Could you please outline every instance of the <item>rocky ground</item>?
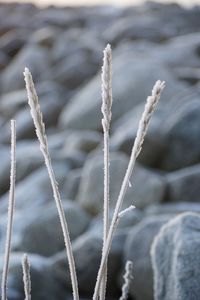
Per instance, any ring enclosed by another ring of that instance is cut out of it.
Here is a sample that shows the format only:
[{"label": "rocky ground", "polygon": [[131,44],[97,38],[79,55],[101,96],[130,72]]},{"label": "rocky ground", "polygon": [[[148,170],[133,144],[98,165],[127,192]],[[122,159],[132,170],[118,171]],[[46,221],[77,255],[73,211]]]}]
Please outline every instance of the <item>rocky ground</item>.
[{"label": "rocky ground", "polygon": [[[72,300],[69,274],[60,226],[47,174],[35,135],[29,111],[22,72],[26,65],[31,71],[35,81],[47,129],[49,145],[55,171],[60,188],[71,234],[81,296],[85,299],[91,298],[99,265],[102,245],[103,170],[101,115],[101,93],[100,70],[102,62],[102,52],[108,42],[113,46],[113,108],[111,136],[111,208],[113,208],[128,161],[140,117],[146,98],[150,93],[156,79],[166,80],[166,87],[152,121],[145,141],[144,148],[138,160],[125,201],[124,207],[134,204],[137,208],[122,219],[113,244],[109,260],[108,299],[117,299],[120,294],[124,265],[127,259],[133,260],[134,268],[134,280],[131,286],[131,300],[153,300],[153,273],[150,255],[152,242],[162,226],[170,221],[163,231],[165,235],[158,236],[152,251],[155,276],[159,276],[160,268],[167,280],[176,275],[165,266],[164,271],[159,263],[161,253],[168,264],[174,257],[166,258],[160,245],[168,240],[173,240],[173,232],[178,231],[177,240],[167,244],[170,250],[181,246],[187,250],[189,246],[183,241],[185,236],[191,238],[199,238],[198,215],[194,217],[194,226],[192,226],[191,216],[183,215],[170,224],[171,219],[181,213],[191,211],[200,213],[200,26],[200,6],[187,10],[175,4],[163,5],[150,2],[142,6],[123,8],[111,7],[90,7],[60,8],[52,7],[41,9],[29,4],[0,4],[0,252],[0,269],[2,265],[6,225],[9,182],[10,154],[10,137],[9,120],[15,117],[17,124],[17,170],[16,203],[8,295],[9,300],[23,300],[23,288],[21,274],[21,252],[28,252],[31,260],[32,298],[39,300]],[[160,285],[155,283],[157,299],[176,300],[175,294],[169,294],[170,285],[164,293]],[[185,289],[178,299],[197,299],[195,295],[189,298]],[[183,261],[177,277],[184,271]],[[189,232],[193,228],[198,228],[196,235]],[[199,255],[194,247],[192,255]],[[179,229],[186,228],[187,234]]]}]

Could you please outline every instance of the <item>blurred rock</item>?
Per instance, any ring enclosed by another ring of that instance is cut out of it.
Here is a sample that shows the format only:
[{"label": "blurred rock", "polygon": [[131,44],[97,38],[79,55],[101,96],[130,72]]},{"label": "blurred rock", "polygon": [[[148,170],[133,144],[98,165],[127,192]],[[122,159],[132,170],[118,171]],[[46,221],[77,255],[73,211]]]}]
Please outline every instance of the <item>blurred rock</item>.
[{"label": "blurred rock", "polygon": [[200,36],[199,32],[194,32],[196,33],[187,34],[176,37],[170,40],[167,44],[158,46],[152,54],[159,60],[166,63],[171,67],[188,67],[197,68],[200,66],[199,55],[200,40]]},{"label": "blurred rock", "polygon": [[168,145],[166,153],[162,163],[162,167],[168,170],[172,170],[177,169],[191,165],[199,162],[200,154],[199,127],[200,129],[200,104],[198,99],[189,103],[182,108],[178,113],[168,120],[168,126],[166,129],[167,146]]},{"label": "blurred rock", "polygon": [[132,284],[130,288],[130,292],[131,296],[138,300],[153,300],[153,272],[151,264],[150,251],[151,245],[155,236],[159,231],[162,225],[166,223],[169,219],[171,215],[164,215],[162,216],[156,216],[145,218],[137,225],[132,228],[127,236],[125,245],[124,250],[124,263],[128,260],[132,260],[134,267],[134,279]]},{"label": "blurred rock", "polygon": [[25,44],[29,34],[28,30],[21,30],[17,29],[19,30],[12,30],[5,34],[0,38],[0,50],[5,53],[11,58],[15,56],[21,49]]},{"label": "blurred rock", "polygon": [[100,38],[97,38],[96,33],[93,33],[92,30],[84,30],[84,28],[71,28],[68,30],[63,32],[57,36],[56,41],[52,50],[52,60],[56,63],[60,62],[65,59],[72,57],[75,55],[77,56],[82,54],[83,55],[88,56],[88,60],[95,62],[100,66],[100,61],[102,57],[102,52],[103,44]]},{"label": "blurred rock", "polygon": [[[117,120],[114,124],[114,132],[111,137],[110,144],[111,149],[117,151],[122,151],[128,155],[130,155],[132,149],[139,125],[139,121],[142,115],[144,108],[144,104],[139,104],[134,108]],[[138,158],[138,161],[147,166],[153,167],[157,167],[160,163],[160,161],[166,148],[165,138],[163,138],[163,134],[162,130],[161,123],[164,117],[163,114],[156,110],[155,114],[154,114],[147,132],[141,152]],[[164,114],[168,115],[167,114],[166,109]],[[162,106],[161,102],[158,107]]]},{"label": "blurred rock", "polygon": [[[25,214],[29,215],[25,217],[21,230],[16,233],[18,241],[14,246],[15,250],[28,252],[35,253],[45,256],[50,256],[64,249],[65,245],[64,244],[63,236],[57,210],[53,199],[52,202],[45,206],[45,210],[37,209],[31,211],[31,217],[29,212],[23,211],[21,213],[21,218]],[[85,231],[89,223],[90,219],[86,213],[80,208],[80,206],[72,202],[64,200],[66,201],[62,201],[68,225],[71,240],[73,240]]]},{"label": "blurred rock", "polygon": [[67,27],[70,27],[73,23],[73,26],[77,26],[82,27],[84,23],[82,18],[80,14],[78,14],[78,10],[74,12],[73,11],[72,9],[66,8],[62,8],[51,6],[53,7],[48,7],[39,11],[35,19],[35,23],[36,21],[38,25],[38,27],[53,26],[59,27],[63,29]]},{"label": "blurred rock", "polygon": [[[29,254],[29,258],[31,267],[31,296],[39,300],[55,300],[57,296],[60,300],[65,300],[66,292],[62,286],[59,281],[56,280],[53,272],[49,265],[48,260],[41,256],[37,255]],[[16,300],[20,300],[24,298],[24,288],[23,284],[22,271],[21,260],[24,254],[19,252],[15,253],[11,256],[10,262],[8,278],[8,294],[9,299]],[[1,274],[2,270],[4,256],[2,254],[0,257]]]},{"label": "blurred rock", "polygon": [[[28,106],[28,104],[27,93],[25,89],[25,84],[23,89],[7,93],[2,95],[0,99],[0,113],[6,117],[12,118],[10,117],[12,117],[21,111],[26,107],[26,110],[29,111]],[[40,83],[36,84],[36,88],[38,96],[40,103],[47,102],[49,102],[48,101],[50,97],[50,100],[54,98],[58,103],[59,104],[65,104],[68,98],[68,90],[62,87],[58,84],[54,82],[48,81]]]},{"label": "blurred rock", "polygon": [[139,14],[133,19],[132,15],[131,17],[125,17],[120,19],[115,23],[107,30],[103,33],[104,39],[109,41],[112,44],[116,44],[128,40],[132,40],[143,39],[152,41],[156,42],[160,42],[165,40],[176,35],[177,34],[176,29],[171,26],[161,26],[162,22],[159,17],[155,19],[155,16],[146,16],[146,18],[142,18]]},{"label": "blurred rock", "polygon": [[99,69],[101,59],[100,50],[103,46],[97,38],[88,31],[86,32],[81,29],[71,29],[63,34],[59,35],[53,48],[52,52],[52,56],[55,62],[52,72],[53,76],[53,79],[61,83],[69,88],[73,89],[78,87],[89,80],[92,76],[96,74]]},{"label": "blurred rock", "polygon": [[200,202],[200,190],[198,182],[199,182],[200,174],[200,164],[193,166],[176,171],[170,173],[166,176],[167,186],[167,195],[166,199],[169,201],[176,202]]},{"label": "blurred rock", "polygon": [[[48,175],[46,167],[42,167],[37,170],[28,176],[23,180],[20,181],[16,186],[16,190],[15,194],[16,202],[15,204],[16,210],[21,209],[37,207],[44,204],[49,202],[53,198],[53,194]],[[53,166],[57,181],[58,181],[61,187],[64,182],[65,177],[69,169],[69,163],[62,161],[53,161]],[[2,213],[7,212],[8,198],[8,192],[0,198],[0,209]]]},{"label": "blurred rock", "polygon": [[0,149],[1,164],[0,169],[0,195],[1,195],[8,190],[9,184],[8,180],[10,175],[10,148],[3,146],[1,146]]},{"label": "blurred rock", "polygon": [[151,205],[145,209],[145,213],[148,215],[152,215],[169,214],[177,214],[185,212],[195,212],[200,213],[200,203],[184,202],[180,202],[182,203],[173,203],[157,204]]},{"label": "blurred rock", "polygon": [[154,241],[151,251],[154,273],[154,277],[155,299],[160,300],[165,300],[172,299],[176,300],[180,299],[185,300],[189,298],[196,300],[199,298],[200,286],[199,287],[200,272],[198,267],[198,263],[200,259],[199,251],[200,241],[199,227],[200,225],[200,215],[193,213],[185,213],[173,219],[162,227]]},{"label": "blurred rock", "polygon": [[[162,101],[166,101],[179,90],[180,84],[174,81],[164,66],[154,61],[145,58],[135,59],[135,57],[129,53],[124,52],[114,58],[113,65],[113,100],[114,98],[112,113],[113,122],[138,104],[146,102],[146,97],[151,94],[151,91],[156,80],[160,78],[168,83],[168,88],[162,93]],[[97,129],[101,128],[101,112],[100,108],[101,102],[100,80],[98,75],[93,79],[84,87],[72,97],[71,102],[65,107],[60,116],[59,124],[61,128],[92,129]]]},{"label": "blurred rock", "polygon": [[49,67],[49,59],[47,51],[43,48],[35,45],[27,45],[22,49],[2,73],[2,86],[3,92],[8,92],[19,89],[23,88],[25,84],[24,85],[23,72],[25,67],[29,68],[33,76],[34,81],[37,82],[47,79],[48,75]]},{"label": "blurred rock", "polygon": [[74,169],[69,171],[66,177],[66,180],[63,189],[63,194],[65,198],[74,200],[76,197],[78,190],[78,189],[80,182],[81,177],[82,169]]},{"label": "blurred rock", "polygon": [[[93,293],[100,261],[102,250],[102,237],[97,234],[90,232],[84,234],[74,241],[73,246],[74,260],[75,258],[76,265],[80,292],[84,295],[91,297]],[[120,271],[123,246],[125,240],[126,234],[126,229],[117,234],[114,238],[109,257],[108,264],[108,284],[109,288],[107,291],[109,295],[117,296],[119,292],[117,288],[117,275]],[[62,252],[55,256],[52,262],[53,269],[55,273],[56,277],[64,283],[66,280],[66,271],[67,267],[66,258],[66,254]],[[67,271],[67,281],[69,287],[70,285],[70,281],[69,274]]]},{"label": "blurred rock", "polygon": [[[131,179],[131,184],[133,184],[133,188],[128,188],[123,207],[126,208],[130,205],[133,204],[139,208],[143,208],[151,203],[161,202],[165,191],[165,181],[163,177],[137,164],[136,166]],[[78,192],[77,199],[91,214],[99,214],[103,209],[103,156],[95,156],[90,158],[86,161],[82,171],[81,180]],[[128,163],[128,158],[124,154],[114,153],[110,159],[110,205],[112,209],[115,205],[116,201]]]},{"label": "blurred rock", "polygon": [[42,47],[49,48],[53,47],[53,46],[55,42],[56,37],[60,34],[60,31],[56,28],[52,26],[47,26],[49,27],[44,27],[34,32],[32,36],[30,38],[30,43],[36,44]]},{"label": "blurred rock", "polygon": [[103,135],[94,131],[84,130],[85,131],[73,130],[66,130],[65,133],[66,133],[64,143],[63,150],[66,154],[68,151],[68,153],[79,150],[84,152],[87,153],[88,153],[95,149],[100,143],[103,139]]},{"label": "blurred rock", "polygon": [[[118,223],[117,231],[115,232],[119,233],[124,229],[126,229],[128,234],[129,229],[133,228],[133,227],[141,221],[143,217],[143,212],[140,210],[136,208],[135,209],[128,212],[121,217]],[[98,215],[97,217],[93,218],[93,219],[90,223],[88,230],[88,231],[92,232],[96,234],[98,233],[101,237],[103,233],[103,215]],[[111,223],[113,214],[113,210],[110,210],[109,218],[109,222]]]},{"label": "blurred rock", "polygon": [[9,63],[9,59],[8,54],[7,56],[4,52],[0,51],[0,70],[4,69],[8,64]]}]

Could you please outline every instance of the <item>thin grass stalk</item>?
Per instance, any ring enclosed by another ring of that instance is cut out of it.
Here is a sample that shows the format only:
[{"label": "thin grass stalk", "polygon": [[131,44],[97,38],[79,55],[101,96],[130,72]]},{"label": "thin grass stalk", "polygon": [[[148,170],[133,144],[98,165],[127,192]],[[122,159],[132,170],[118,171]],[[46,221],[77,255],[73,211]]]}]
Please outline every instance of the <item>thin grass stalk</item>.
[{"label": "thin grass stalk", "polygon": [[162,90],[164,89],[165,83],[160,81],[157,81],[152,90],[152,95],[147,98],[147,100],[144,111],[140,120],[136,136],[132,150],[129,162],[128,167],[125,174],[117,201],[114,212],[107,239],[103,254],[101,260],[100,267],[99,269],[93,297],[93,300],[98,300],[98,298],[102,277],[105,270],[106,262],[107,261],[112,242],[114,234],[116,230],[118,223],[120,211],[122,206],[125,195],[129,184],[133,169],[135,165],[136,160],[141,150],[142,146],[148,127],[150,119],[152,115],[159,100]]},{"label": "thin grass stalk", "polygon": [[123,277],[124,279],[124,283],[122,287],[122,294],[119,300],[126,300],[128,299],[129,289],[131,282],[133,279],[133,265],[132,261],[128,260],[126,263],[125,269],[125,273]]},{"label": "thin grass stalk", "polygon": [[31,300],[31,284],[30,269],[30,265],[29,260],[27,254],[24,254],[22,260],[23,279],[24,286],[25,300]]},{"label": "thin grass stalk", "polygon": [[10,179],[10,188],[9,193],[8,214],[7,228],[6,239],[5,250],[4,263],[2,276],[1,293],[1,299],[3,300],[7,300],[7,287],[8,277],[9,265],[11,246],[12,231],[13,223],[14,208],[15,202],[15,191],[16,169],[16,127],[15,120],[11,120],[11,158]]},{"label": "thin grass stalk", "polygon": [[70,273],[72,286],[73,296],[74,300],[79,300],[78,285],[74,259],[72,249],[69,233],[68,227],[60,195],[58,188],[58,184],[56,180],[51,161],[51,158],[49,153],[48,146],[43,119],[39,103],[38,98],[34,85],[31,73],[27,68],[25,68],[24,75],[28,97],[28,102],[30,107],[31,113],[35,127],[37,136],[40,144],[40,148],[44,158],[50,180],[53,191],[53,193],[56,204],[61,225],[67,254]]},{"label": "thin grass stalk", "polygon": [[[112,53],[111,46],[108,44],[104,51],[104,54],[102,70],[102,105],[101,110],[103,115],[102,124],[104,136],[104,199],[103,222],[103,246],[102,253],[103,253],[106,241],[109,228],[109,201],[110,193],[109,189],[110,181],[110,173],[109,142],[109,132],[111,119],[112,113],[111,115],[112,99]],[[104,300],[106,295],[107,273],[107,261],[102,279],[100,290],[100,300]]]}]

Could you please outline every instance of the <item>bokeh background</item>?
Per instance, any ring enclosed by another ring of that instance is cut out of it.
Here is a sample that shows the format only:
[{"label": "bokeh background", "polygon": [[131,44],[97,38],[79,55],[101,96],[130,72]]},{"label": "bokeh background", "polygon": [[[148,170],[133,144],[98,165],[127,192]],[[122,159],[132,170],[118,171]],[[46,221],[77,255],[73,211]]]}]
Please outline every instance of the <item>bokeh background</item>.
[{"label": "bokeh background", "polygon": [[[104,49],[109,42],[113,50],[113,107],[110,146],[111,151],[110,212],[111,217],[136,134],[139,119],[143,110],[146,97],[151,94],[152,87],[157,79],[166,80],[166,86],[149,128],[142,152],[138,159],[124,203],[124,209],[133,204],[137,206],[135,210],[126,214],[120,221],[109,258],[107,299],[118,299],[120,295],[125,262],[130,258],[134,265],[134,279],[130,289],[130,300],[153,300],[153,273],[150,255],[151,245],[161,226],[180,213],[190,211],[200,212],[200,12],[199,1],[177,1],[173,3],[169,1],[150,2],[136,1],[55,1],[39,0],[34,3],[21,1],[13,3],[9,1],[0,1],[0,270],[2,270],[6,228],[9,186],[10,154],[10,119],[16,119],[17,129],[17,165],[15,213],[13,229],[12,250],[8,287],[8,300],[20,300],[24,298],[22,279],[21,262],[22,253],[27,251],[31,262],[32,298],[38,300],[72,300],[70,279],[62,235],[50,184],[36,137],[27,102],[23,73],[25,67],[29,68],[33,76],[43,112],[53,164],[69,226],[77,270],[81,299],[91,299],[101,255],[102,243],[103,181],[103,139],[101,123],[101,69]],[[173,278],[174,273],[166,272],[164,279]],[[175,300],[173,293],[170,299]],[[184,268],[180,271],[184,274]]]},{"label": "bokeh background", "polygon": [[[46,5],[52,4],[55,5],[63,5],[61,6],[68,5],[72,6],[77,5],[96,5],[96,4],[100,5],[104,4],[123,5],[136,5],[145,3],[145,0],[72,0],[27,0],[18,0],[19,3],[27,2],[34,3],[41,6]],[[200,2],[199,0],[177,0],[173,1],[169,0],[158,0],[155,2],[165,3],[169,3],[171,2],[178,3],[185,6],[191,6],[195,4],[199,4]],[[12,0],[4,0],[5,3],[12,2]]]}]

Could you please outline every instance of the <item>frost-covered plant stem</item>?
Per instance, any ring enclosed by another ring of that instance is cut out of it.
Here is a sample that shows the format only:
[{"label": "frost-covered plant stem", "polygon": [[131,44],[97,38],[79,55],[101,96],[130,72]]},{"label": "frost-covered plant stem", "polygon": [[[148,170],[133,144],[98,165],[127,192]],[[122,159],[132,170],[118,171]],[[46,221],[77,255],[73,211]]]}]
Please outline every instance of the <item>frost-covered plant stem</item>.
[{"label": "frost-covered plant stem", "polygon": [[24,254],[22,260],[23,277],[24,288],[25,296],[25,300],[31,300],[31,284],[30,269],[30,265],[29,260],[27,254]]},{"label": "frost-covered plant stem", "polygon": [[[106,241],[109,228],[109,194],[110,174],[110,170],[109,166],[110,162],[109,155],[109,133],[111,118],[112,96],[112,53],[111,46],[108,44],[104,51],[104,54],[102,70],[102,105],[101,110],[103,115],[102,124],[104,136],[104,210],[103,215],[104,213],[103,220],[103,246],[102,253],[103,253]],[[100,300],[104,300],[106,294],[107,272],[107,261],[105,268],[102,278],[100,290]]]},{"label": "frost-covered plant stem", "polygon": [[70,272],[74,300],[79,300],[78,285],[72,248],[69,233],[68,227],[59,191],[52,165],[50,156],[48,146],[42,114],[41,112],[37,94],[34,85],[31,73],[27,68],[25,68],[24,75],[28,97],[28,102],[30,107],[31,113],[35,127],[37,136],[40,144],[40,148],[44,158],[50,180],[59,216],[65,243],[67,254]]},{"label": "frost-covered plant stem", "polygon": [[7,300],[7,284],[8,278],[9,262],[11,246],[12,229],[15,199],[15,189],[16,169],[16,127],[15,120],[11,120],[11,158],[10,179],[10,188],[9,193],[8,214],[7,228],[6,239],[5,250],[4,263],[2,276],[1,295],[1,299],[3,300]]},{"label": "frost-covered plant stem", "polygon": [[129,184],[130,178],[137,158],[141,150],[142,146],[148,127],[151,116],[159,100],[162,91],[166,83],[159,81],[157,81],[152,90],[152,95],[147,98],[147,100],[144,111],[140,120],[136,136],[132,150],[129,162],[128,167],[125,174],[117,201],[114,212],[108,235],[101,260],[100,267],[99,269],[93,297],[93,300],[98,300],[98,298],[102,277],[105,270],[106,264],[111,246],[112,240],[117,227],[119,216],[120,211],[122,206],[126,191]]},{"label": "frost-covered plant stem", "polygon": [[129,290],[130,285],[133,278],[133,265],[132,261],[129,261],[129,259],[126,263],[125,269],[125,273],[123,277],[124,277],[124,283],[122,287],[122,294],[119,300],[127,300],[128,296]]}]

